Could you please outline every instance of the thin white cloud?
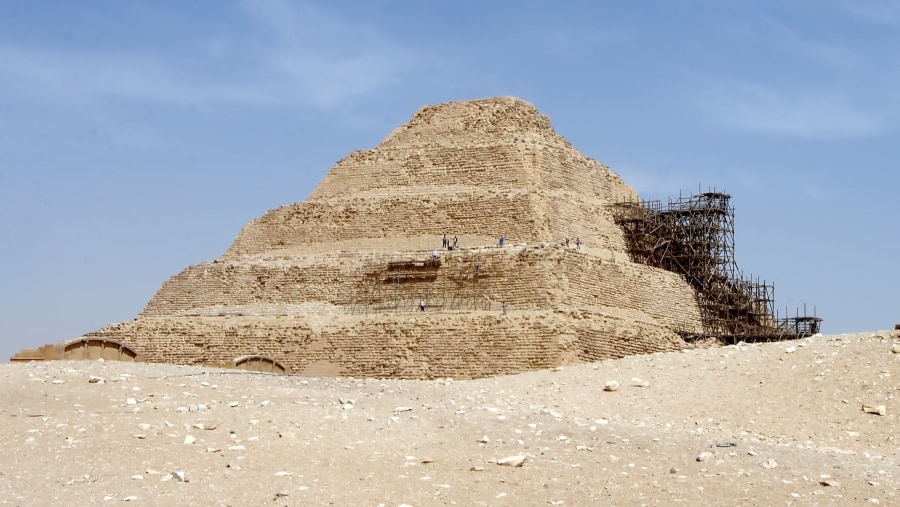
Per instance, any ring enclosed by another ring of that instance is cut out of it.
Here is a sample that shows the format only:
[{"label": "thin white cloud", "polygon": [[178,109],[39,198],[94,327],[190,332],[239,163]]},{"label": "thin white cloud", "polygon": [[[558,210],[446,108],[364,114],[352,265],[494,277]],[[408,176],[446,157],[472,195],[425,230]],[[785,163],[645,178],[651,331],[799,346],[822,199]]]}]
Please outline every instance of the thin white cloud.
[{"label": "thin white cloud", "polygon": [[856,19],[870,24],[896,26],[900,25],[900,0],[843,0],[841,4],[844,10]]},{"label": "thin white cloud", "polygon": [[419,59],[412,51],[391,43],[369,26],[344,24],[306,4],[289,2],[285,0],[247,0],[242,4],[248,14],[273,36],[272,45],[264,48],[262,57],[268,66],[299,89],[299,98],[315,106],[326,108],[338,106],[402,81],[418,64]]},{"label": "thin white cloud", "polygon": [[243,102],[266,103],[270,98],[250,87],[206,82],[180,74],[160,61],[149,56],[114,52],[95,52],[72,50],[47,50],[5,45],[0,47],[0,61],[5,62],[0,68],[0,89],[7,96],[54,104],[73,104],[111,98],[137,99],[182,104],[205,104],[223,102]]},{"label": "thin white cloud", "polygon": [[87,50],[55,47],[33,47],[0,42],[0,101],[61,106],[94,105],[109,98],[201,106],[232,105],[268,105],[309,106],[327,109],[340,107],[401,81],[408,76],[418,60],[412,52],[388,42],[374,29],[349,25],[305,5],[281,0],[261,1],[248,0],[243,3],[244,12],[255,26],[249,33],[236,37],[220,35],[194,41],[203,61],[192,61],[178,55],[116,50]]},{"label": "thin white cloud", "polygon": [[566,30],[552,27],[533,36],[539,48],[557,58],[568,60],[578,60],[583,58],[595,56],[599,49],[608,48],[612,51],[632,41],[632,34],[622,29],[617,29],[604,26],[590,31],[584,30]]},{"label": "thin white cloud", "polygon": [[800,186],[800,190],[801,196],[812,201],[824,201],[831,200],[833,196],[831,194],[828,189],[817,182],[806,182]]},{"label": "thin white cloud", "polygon": [[662,168],[650,168],[631,165],[611,168],[629,184],[633,186],[642,199],[666,201],[670,198],[675,198],[680,194],[689,195],[709,191],[721,191],[728,192],[737,189],[752,189],[757,188],[761,185],[758,175],[750,171],[717,168],[713,170],[708,168],[694,166],[688,167],[679,166]]},{"label": "thin white cloud", "polygon": [[764,23],[765,32],[765,41],[776,46],[779,51],[789,52],[808,60],[815,61],[832,66],[843,67],[853,67],[859,64],[861,59],[859,55],[847,46],[815,38],[803,33],[795,28],[774,18],[767,18]]},{"label": "thin white cloud", "polygon": [[711,121],[722,126],[803,138],[853,138],[874,136],[880,134],[884,127],[884,121],[879,115],[854,106],[842,95],[811,91],[800,93],[790,93],[774,90],[760,85],[741,83],[724,83],[716,87],[708,87],[702,95],[694,99],[703,114]]},{"label": "thin white cloud", "polygon": [[622,165],[611,168],[636,190],[642,199],[659,199],[677,193],[678,189],[684,187],[687,182],[684,178],[684,174],[678,174],[674,171],[662,169],[651,169],[630,165]]}]

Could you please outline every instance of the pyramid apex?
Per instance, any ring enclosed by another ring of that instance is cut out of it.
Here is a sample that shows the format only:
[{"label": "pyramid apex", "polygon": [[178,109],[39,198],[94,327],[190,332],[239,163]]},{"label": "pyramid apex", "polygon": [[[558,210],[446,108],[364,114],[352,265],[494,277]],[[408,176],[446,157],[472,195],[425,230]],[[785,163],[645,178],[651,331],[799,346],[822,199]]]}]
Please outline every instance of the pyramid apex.
[{"label": "pyramid apex", "polygon": [[404,144],[412,139],[419,139],[424,136],[438,140],[458,141],[469,140],[488,134],[492,137],[527,136],[558,138],[548,117],[540,113],[536,107],[528,101],[512,96],[504,96],[446,102],[424,106],[415,112],[408,122],[395,129],[382,141],[381,145]]}]

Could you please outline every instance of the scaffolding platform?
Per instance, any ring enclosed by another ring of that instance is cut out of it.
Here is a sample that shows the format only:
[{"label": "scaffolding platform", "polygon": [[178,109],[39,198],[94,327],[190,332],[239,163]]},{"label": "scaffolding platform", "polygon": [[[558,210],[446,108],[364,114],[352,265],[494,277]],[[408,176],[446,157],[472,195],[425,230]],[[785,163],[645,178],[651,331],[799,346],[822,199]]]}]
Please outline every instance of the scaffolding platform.
[{"label": "scaffolding platform", "polygon": [[614,221],[623,229],[629,254],[633,261],[678,273],[694,288],[701,313],[703,333],[676,331],[689,341],[713,337],[725,342],[782,340],[812,335],[818,333],[822,319],[805,314],[778,320],[774,310],[774,285],[758,278],[745,278],[737,265],[734,255],[734,213],[729,194],[714,191],[668,200],[665,205],[659,200],[618,202],[610,205]]}]

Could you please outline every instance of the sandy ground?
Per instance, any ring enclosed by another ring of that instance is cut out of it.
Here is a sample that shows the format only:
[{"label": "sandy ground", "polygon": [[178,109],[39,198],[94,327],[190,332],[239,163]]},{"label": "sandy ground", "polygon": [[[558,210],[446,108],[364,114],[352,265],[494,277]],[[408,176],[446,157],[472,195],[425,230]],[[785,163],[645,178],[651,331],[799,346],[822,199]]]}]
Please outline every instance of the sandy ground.
[{"label": "sandy ground", "polygon": [[[734,346],[650,355],[479,380],[412,381],[285,376],[168,365],[76,361],[0,365],[0,505],[344,505],[348,506],[507,505],[900,505],[899,441],[900,355],[890,351],[896,339],[886,332],[816,337],[792,342]],[[884,415],[863,412],[862,405],[884,405]],[[497,464],[510,456],[525,460],[519,467]],[[621,384],[616,392],[604,392],[603,386],[613,379]]]}]

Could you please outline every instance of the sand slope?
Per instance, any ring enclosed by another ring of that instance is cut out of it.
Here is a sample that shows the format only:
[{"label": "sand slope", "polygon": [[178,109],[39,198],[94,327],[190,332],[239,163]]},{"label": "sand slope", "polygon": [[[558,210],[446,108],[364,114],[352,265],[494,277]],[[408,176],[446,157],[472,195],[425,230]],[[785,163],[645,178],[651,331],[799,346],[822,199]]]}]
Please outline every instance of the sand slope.
[{"label": "sand slope", "polygon": [[[849,505],[900,505],[898,426],[900,355],[892,353],[890,332],[832,336],[817,336],[794,342],[736,346],[640,356],[509,376],[466,381],[418,381],[278,376],[206,368],[106,362],[56,362],[0,365],[0,505],[315,505]],[[522,467],[500,466],[497,459],[524,455]],[[862,412],[862,404],[885,405],[885,416]],[[602,391],[609,379],[621,383],[618,392]]]}]

